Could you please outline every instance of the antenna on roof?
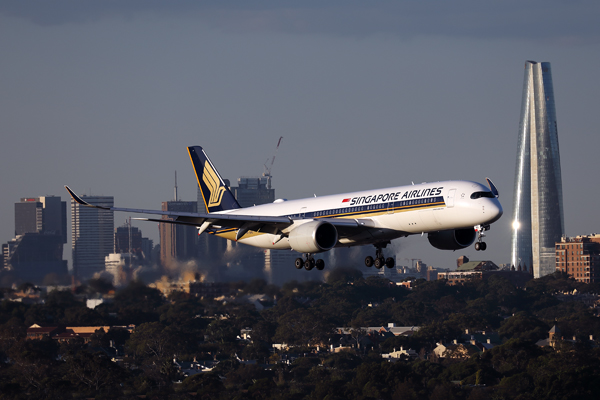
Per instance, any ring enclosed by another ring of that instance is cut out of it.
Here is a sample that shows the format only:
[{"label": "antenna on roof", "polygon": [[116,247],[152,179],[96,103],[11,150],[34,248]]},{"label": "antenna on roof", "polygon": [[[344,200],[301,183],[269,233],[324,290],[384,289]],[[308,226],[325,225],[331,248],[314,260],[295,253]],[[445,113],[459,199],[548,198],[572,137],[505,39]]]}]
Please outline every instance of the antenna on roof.
[{"label": "antenna on roof", "polygon": [[177,185],[177,173],[175,170],[175,178],[174,195],[174,200],[176,201],[178,200]]}]

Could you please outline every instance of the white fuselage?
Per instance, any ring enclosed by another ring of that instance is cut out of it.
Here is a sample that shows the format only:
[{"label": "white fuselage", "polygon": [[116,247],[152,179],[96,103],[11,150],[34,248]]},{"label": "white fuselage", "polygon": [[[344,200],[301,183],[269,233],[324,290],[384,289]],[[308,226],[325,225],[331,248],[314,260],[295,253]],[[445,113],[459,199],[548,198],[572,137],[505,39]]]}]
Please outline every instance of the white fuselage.
[{"label": "white fuselage", "polygon": [[[502,214],[502,208],[498,200],[487,187],[479,183],[468,181],[443,181],[341,194],[287,201],[279,200],[273,203],[222,212],[223,213],[234,212],[239,215],[268,216],[287,216],[293,219],[294,223],[282,232],[288,233],[299,225],[313,220],[324,219],[330,221],[337,218],[355,220],[367,229],[355,234],[340,237],[336,247],[359,245],[379,242],[409,235],[453,229],[462,229],[495,222]],[[271,234],[256,232],[240,238],[239,242],[258,247],[276,249],[291,249],[287,238],[277,241],[279,236]],[[231,239],[235,239],[235,230],[231,229],[216,230],[218,235]]]}]

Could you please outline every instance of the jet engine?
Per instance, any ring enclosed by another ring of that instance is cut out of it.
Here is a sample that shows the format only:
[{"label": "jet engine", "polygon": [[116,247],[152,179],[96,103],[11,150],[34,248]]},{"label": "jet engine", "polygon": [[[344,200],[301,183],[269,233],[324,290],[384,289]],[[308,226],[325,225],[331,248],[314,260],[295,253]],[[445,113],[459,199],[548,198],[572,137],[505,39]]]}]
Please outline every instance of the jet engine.
[{"label": "jet engine", "polygon": [[443,230],[445,231],[432,232],[428,234],[428,239],[431,245],[439,249],[446,250],[455,250],[465,248],[471,245],[475,241],[476,235],[474,228],[465,228],[467,229]]},{"label": "jet engine", "polygon": [[293,250],[303,253],[316,253],[329,250],[334,247],[338,239],[337,229],[330,223],[323,221],[312,221],[303,224],[294,229],[289,233],[288,240]]}]

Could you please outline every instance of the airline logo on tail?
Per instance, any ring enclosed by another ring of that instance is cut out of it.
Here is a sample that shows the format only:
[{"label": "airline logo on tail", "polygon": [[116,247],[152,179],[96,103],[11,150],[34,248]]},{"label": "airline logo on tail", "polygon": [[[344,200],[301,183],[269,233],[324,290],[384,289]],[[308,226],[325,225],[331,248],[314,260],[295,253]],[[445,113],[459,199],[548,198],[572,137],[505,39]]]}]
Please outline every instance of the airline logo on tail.
[{"label": "airline logo on tail", "polygon": [[225,189],[224,187],[220,185],[220,180],[217,174],[210,164],[209,162],[205,162],[203,174],[203,180],[206,185],[211,193],[207,207],[219,206],[221,203]]}]

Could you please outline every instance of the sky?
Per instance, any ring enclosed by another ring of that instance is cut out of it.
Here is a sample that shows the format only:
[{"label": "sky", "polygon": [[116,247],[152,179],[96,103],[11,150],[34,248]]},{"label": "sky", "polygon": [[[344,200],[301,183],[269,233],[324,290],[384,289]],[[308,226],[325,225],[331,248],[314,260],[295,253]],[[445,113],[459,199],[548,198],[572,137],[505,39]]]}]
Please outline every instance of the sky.
[{"label": "sky", "polygon": [[[475,252],[472,247],[454,252],[435,249],[421,236],[396,240],[393,247],[399,265],[416,258],[440,268],[454,267],[460,255],[507,264],[510,258],[510,231],[517,141],[525,60],[548,61],[552,66],[561,157],[566,235],[571,236],[600,232],[596,200],[600,197],[600,186],[595,178],[600,137],[597,120],[600,88],[600,2],[588,0],[485,1],[237,1],[77,0],[33,1],[0,0],[0,242],[6,242],[14,236],[14,204],[21,198],[56,194],[67,200],[66,184],[80,194],[113,195],[117,207],[159,209],[162,201],[172,200],[175,170],[181,200],[196,200],[196,184],[186,146],[202,145],[223,177],[235,182],[239,176],[259,176],[274,153],[279,136],[284,136],[272,169],[276,197],[290,199],[451,179],[483,181],[489,176],[499,189],[504,215],[488,232],[486,253]],[[134,222],[146,236],[158,242],[158,227],[151,222]],[[115,214],[115,226],[123,225],[128,215]]]}]

